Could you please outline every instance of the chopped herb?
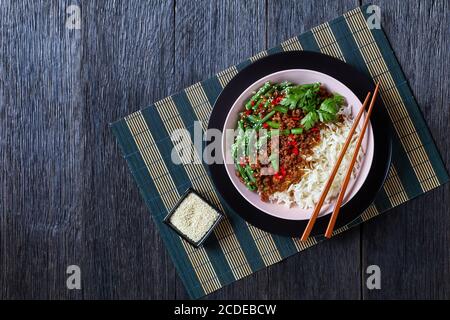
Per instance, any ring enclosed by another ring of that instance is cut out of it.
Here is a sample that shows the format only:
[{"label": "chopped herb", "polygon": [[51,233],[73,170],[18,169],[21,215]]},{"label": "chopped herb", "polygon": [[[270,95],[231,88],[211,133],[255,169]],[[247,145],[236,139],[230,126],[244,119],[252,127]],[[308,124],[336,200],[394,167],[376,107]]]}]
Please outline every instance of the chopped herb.
[{"label": "chopped herb", "polygon": [[301,123],[306,131],[312,128],[316,123],[319,119],[319,117],[317,111],[312,111],[308,113],[307,113],[305,117],[301,120]]},{"label": "chopped herb", "polygon": [[279,103],[291,109],[301,108],[305,115],[301,122],[301,124],[305,130],[309,130],[319,121],[324,123],[325,122],[335,121],[337,117],[337,114],[344,102],[344,98],[338,94],[334,94],[333,97],[326,99],[320,103],[320,98],[318,93],[320,89],[320,83],[314,83],[312,84],[300,85],[288,88],[286,91],[286,97]]},{"label": "chopped herb", "polygon": [[284,99],[279,103],[282,105],[287,107],[290,109],[302,108],[304,112],[308,112],[315,109],[319,99],[318,92],[320,88],[320,83],[312,83],[314,84],[297,85],[299,86],[289,87],[286,91],[286,95]]}]

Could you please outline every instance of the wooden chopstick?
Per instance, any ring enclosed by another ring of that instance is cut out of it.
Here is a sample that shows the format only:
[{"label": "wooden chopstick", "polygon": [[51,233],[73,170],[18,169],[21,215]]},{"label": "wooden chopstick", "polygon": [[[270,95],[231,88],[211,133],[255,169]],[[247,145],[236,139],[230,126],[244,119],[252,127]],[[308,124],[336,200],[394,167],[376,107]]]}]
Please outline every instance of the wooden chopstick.
[{"label": "wooden chopstick", "polygon": [[348,169],[342,186],[338,197],[332,214],[325,234],[325,238],[331,238],[332,234],[340,209],[342,203],[349,183],[354,166],[358,157],[359,150],[361,146],[365,133],[369,124],[372,111],[378,92],[379,87],[379,83],[377,83],[367,114],[362,127],[361,132],[356,144],[353,156]]},{"label": "wooden chopstick", "polygon": [[328,193],[337,172],[344,156],[349,146],[353,135],[358,125],[360,119],[365,109],[370,97],[371,93],[370,91],[366,97],[361,108],[356,117],[343,147],[340,153],[337,161],[333,168],[332,172],[321,194],[319,201],[316,205],[313,212],[303,233],[300,240],[305,241],[307,240],[316,220],[319,213]]}]

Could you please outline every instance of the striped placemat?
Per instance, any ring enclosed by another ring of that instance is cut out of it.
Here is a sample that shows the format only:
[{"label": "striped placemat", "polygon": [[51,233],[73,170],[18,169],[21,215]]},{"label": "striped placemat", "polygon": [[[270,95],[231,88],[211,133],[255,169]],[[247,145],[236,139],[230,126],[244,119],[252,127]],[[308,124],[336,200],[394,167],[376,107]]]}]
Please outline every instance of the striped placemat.
[{"label": "striped placemat", "polygon": [[[394,127],[393,163],[385,184],[374,202],[358,219],[334,232],[339,233],[430,190],[448,181],[448,175],[410,89],[385,35],[381,29],[370,29],[366,21],[368,16],[365,6],[348,12],[342,16],[286,41],[239,64],[223,71],[208,80],[192,85],[181,92],[157,102],[112,124],[112,128],[135,180],[150,211],[190,297],[198,298],[307,248],[321,241],[323,237],[315,237],[303,244],[297,239],[270,234],[248,224],[229,208],[214,189],[205,164],[175,165],[171,160],[173,144],[170,135],[177,128],[188,128],[193,135],[194,121],[201,120],[204,131],[207,127],[208,120],[215,100],[223,88],[241,69],[264,56],[281,51],[298,50],[316,51],[336,57],[352,65],[381,83],[380,95],[387,108]],[[218,227],[205,246],[196,249],[183,240],[163,223],[163,219],[188,187],[193,187],[225,212],[227,217]]]}]

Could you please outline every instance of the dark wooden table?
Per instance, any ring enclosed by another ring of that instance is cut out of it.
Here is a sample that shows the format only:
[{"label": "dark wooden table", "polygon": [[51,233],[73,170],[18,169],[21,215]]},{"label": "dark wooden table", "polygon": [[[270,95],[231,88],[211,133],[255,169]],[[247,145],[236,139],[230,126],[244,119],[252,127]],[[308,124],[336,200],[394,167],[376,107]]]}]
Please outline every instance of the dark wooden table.
[{"label": "dark wooden table", "polygon": [[[108,123],[209,76],[262,50],[360,5],[361,1],[276,0],[246,1],[191,1],[183,0],[139,1],[50,1],[2,0],[0,4],[0,254],[0,299],[34,298],[47,299],[137,299],[187,298],[186,294],[108,127]],[[233,284],[213,294],[208,298],[309,299],[450,298],[450,188],[448,184],[357,228]],[[450,10],[448,1],[400,1],[374,1],[382,10],[382,22],[446,164],[450,168],[449,119],[449,30]],[[80,265],[82,274],[82,290],[66,289],[66,267],[72,264]],[[367,290],[365,283],[367,265],[375,264],[381,267],[381,290]],[[81,9],[81,30],[66,29],[67,7],[76,3]]]}]

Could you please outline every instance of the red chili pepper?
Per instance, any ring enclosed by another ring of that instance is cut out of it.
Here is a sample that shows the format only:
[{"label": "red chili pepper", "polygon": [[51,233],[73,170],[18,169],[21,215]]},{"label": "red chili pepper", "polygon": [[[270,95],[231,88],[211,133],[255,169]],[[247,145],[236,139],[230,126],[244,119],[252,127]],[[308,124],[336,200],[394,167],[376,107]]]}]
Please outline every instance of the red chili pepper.
[{"label": "red chili pepper", "polygon": [[280,168],[281,174],[283,177],[286,175],[286,171],[284,167],[282,167]]},{"label": "red chili pepper", "polygon": [[313,132],[317,132],[320,130],[316,127],[314,127],[310,130]]},{"label": "red chili pepper", "polygon": [[251,106],[254,106],[256,102],[255,101],[251,101]]},{"label": "red chili pepper", "polygon": [[288,143],[292,146],[296,146],[297,145],[297,141],[293,140],[292,140]]},{"label": "red chili pepper", "polygon": [[283,98],[283,96],[279,96],[277,97],[272,101],[272,105],[278,105],[281,101]]},{"label": "red chili pepper", "polygon": [[291,117],[291,119],[295,121],[299,121],[300,119],[300,117]]},{"label": "red chili pepper", "polygon": [[294,153],[292,154],[298,155],[299,153],[299,151],[297,147],[295,147],[296,148],[293,148],[292,152]]},{"label": "red chili pepper", "polygon": [[289,134],[289,136],[288,136],[291,140],[295,140],[295,135],[293,134]]},{"label": "red chili pepper", "polygon": [[252,112],[252,110],[248,110],[244,113],[246,113],[246,115],[250,115]]},{"label": "red chili pepper", "polygon": [[266,123],[263,123],[263,128],[268,129],[269,127],[270,126]]}]

